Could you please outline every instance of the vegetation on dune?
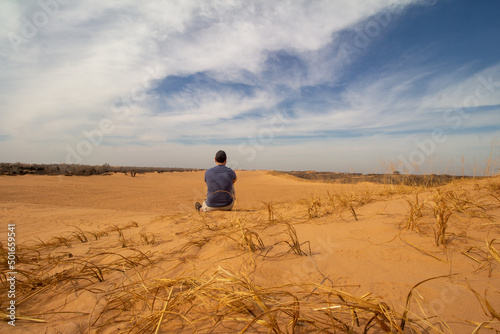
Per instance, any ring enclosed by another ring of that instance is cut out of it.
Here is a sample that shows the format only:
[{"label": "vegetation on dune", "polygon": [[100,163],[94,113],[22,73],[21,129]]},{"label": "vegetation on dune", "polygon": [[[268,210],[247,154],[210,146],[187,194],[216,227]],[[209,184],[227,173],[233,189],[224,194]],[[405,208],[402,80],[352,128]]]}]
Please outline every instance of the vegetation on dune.
[{"label": "vegetation on dune", "polygon": [[[456,275],[431,277],[415,284],[409,291],[402,307],[395,306],[386,298],[368,293],[362,295],[335,284],[335,277],[325,276],[317,267],[314,240],[305,240],[297,226],[327,218],[342,224],[358,224],[367,219],[366,206],[378,201],[395,201],[407,210],[399,227],[395,223],[394,233],[411,247],[449,265],[445,255],[451,252],[476,265],[476,272],[487,270],[489,276],[500,267],[499,243],[496,237],[500,231],[494,215],[500,207],[500,188],[498,178],[492,178],[480,184],[469,182],[431,188],[400,185],[386,185],[383,189],[329,192],[324,196],[315,195],[293,203],[265,202],[257,211],[202,214],[192,213],[179,216],[159,216],[151,222],[169,227],[169,236],[145,229],[134,221],[96,231],[88,231],[81,227],[75,227],[74,231],[43,240],[21,243],[16,251],[19,325],[49,329],[60,319],[78,324],[80,332],[89,333],[109,333],[115,331],[126,333],[451,333],[448,325],[434,313],[427,312],[420,289],[439,280],[452,284]],[[283,283],[258,280],[263,266],[282,261],[299,261],[311,261],[317,271],[317,280],[287,280]],[[500,330],[500,311],[493,301],[499,298],[499,291],[494,289],[481,292],[468,283],[463,285],[482,308],[487,320],[454,319],[475,326],[473,333],[493,333]],[[84,311],[75,306],[80,296],[87,296],[95,302],[92,308]],[[7,266],[7,252],[4,244],[0,244],[0,266],[5,274]],[[403,238],[404,233],[430,241],[415,244]],[[6,289],[9,283],[4,273],[0,278],[0,289]],[[481,234],[483,239],[466,234],[472,229]],[[85,246],[86,252],[75,252],[76,245]],[[293,215],[286,212],[291,205],[295,208]],[[0,307],[5,310],[6,301],[1,300]],[[427,245],[432,250],[424,249],[421,244]]]},{"label": "vegetation on dune", "polygon": [[32,174],[37,175],[55,175],[78,176],[103,175],[108,175],[111,173],[122,173],[134,176],[138,173],[142,174],[154,172],[160,173],[167,172],[172,172],[193,171],[197,169],[176,168],[154,167],[115,166],[110,166],[109,164],[97,165],[58,164],[26,164],[17,162],[19,163],[0,163],[0,175],[8,175],[12,176]]},{"label": "vegetation on dune", "polygon": [[368,182],[380,184],[396,185],[415,186],[431,187],[444,185],[460,179],[471,179],[474,177],[464,176],[457,176],[444,174],[440,175],[433,174],[425,175],[412,175],[396,173],[390,174],[373,174],[351,173],[327,172],[303,171],[272,171],[271,174],[276,175],[290,175],[302,179],[311,181],[332,183],[353,184],[364,182]]},{"label": "vegetation on dune", "polygon": [[[419,333],[426,320],[411,319],[408,312],[404,315],[391,308],[385,300],[368,294],[357,296],[335,287],[329,278],[317,283],[293,283],[278,285],[264,286],[254,283],[255,265],[235,271],[226,265],[220,264],[213,270],[195,276],[191,270],[172,276],[146,278],[146,273],[165,258],[179,256],[178,252],[160,255],[128,247],[126,254],[115,246],[103,251],[83,256],[72,256],[70,252],[59,252],[59,247],[68,248],[67,242],[94,243],[90,235],[112,238],[116,231],[119,239],[125,238],[123,230],[134,229],[138,226],[132,223],[124,226],[115,226],[104,231],[90,233],[79,229],[58,245],[60,238],[23,247],[19,251],[19,262],[24,268],[20,270],[18,306],[30,306],[30,313],[19,318],[23,323],[50,323],[54,316],[61,316],[79,323],[81,332],[104,333],[118,325],[123,333],[194,333],[229,332],[250,333],[269,332],[273,333],[362,332],[377,330],[384,332],[402,332],[404,323],[414,333]],[[267,258],[284,257],[286,253],[270,253],[257,233],[247,228],[242,228],[241,222],[234,222],[218,229],[225,237],[238,243],[245,252],[265,254]],[[66,299],[65,304],[43,312],[38,311],[44,300],[52,300],[62,294],[70,294],[76,285],[83,291],[96,295],[97,302],[90,312],[69,311],[73,303]],[[284,244],[288,244],[295,255],[305,255],[294,229],[290,224],[282,223],[284,227]],[[199,242],[193,238],[182,247],[184,252],[194,245],[202,245],[207,241]],[[274,223],[262,222],[254,228],[262,229]],[[2,245],[0,254],[6,254]],[[2,285],[8,284],[3,276]]]}]

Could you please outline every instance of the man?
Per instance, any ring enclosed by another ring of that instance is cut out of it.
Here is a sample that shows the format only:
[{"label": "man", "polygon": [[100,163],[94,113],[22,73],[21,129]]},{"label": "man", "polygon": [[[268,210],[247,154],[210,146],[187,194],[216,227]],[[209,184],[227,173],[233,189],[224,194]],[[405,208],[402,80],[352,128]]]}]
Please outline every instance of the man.
[{"label": "man", "polygon": [[200,212],[206,212],[218,210],[228,211],[231,210],[234,204],[235,196],[234,187],[233,185],[237,179],[235,172],[230,168],[225,166],[227,161],[227,157],[225,151],[220,150],[216,153],[215,158],[216,165],[205,172],[205,181],[207,185],[207,197],[203,203],[195,202],[195,209]]}]

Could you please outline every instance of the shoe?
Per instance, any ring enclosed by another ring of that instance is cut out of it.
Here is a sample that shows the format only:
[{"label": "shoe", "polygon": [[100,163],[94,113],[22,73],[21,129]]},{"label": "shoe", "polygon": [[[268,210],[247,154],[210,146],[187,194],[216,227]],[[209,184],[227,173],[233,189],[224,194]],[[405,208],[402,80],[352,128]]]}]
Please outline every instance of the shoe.
[{"label": "shoe", "polygon": [[203,206],[198,202],[196,202],[195,205],[195,209],[199,212],[200,212],[200,208]]}]

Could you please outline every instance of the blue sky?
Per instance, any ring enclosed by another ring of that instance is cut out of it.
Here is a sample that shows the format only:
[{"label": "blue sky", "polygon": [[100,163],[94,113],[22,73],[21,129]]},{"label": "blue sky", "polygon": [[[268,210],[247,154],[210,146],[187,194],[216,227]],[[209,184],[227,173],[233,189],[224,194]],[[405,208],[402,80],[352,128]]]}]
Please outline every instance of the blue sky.
[{"label": "blue sky", "polygon": [[485,174],[491,152],[493,169],[500,167],[500,5],[499,1],[417,0],[238,1],[234,0],[195,1],[90,1],[43,0],[39,1],[2,1],[0,7],[0,162],[71,163],[209,168],[216,150],[224,149],[233,168],[381,173],[395,170],[422,173]]}]

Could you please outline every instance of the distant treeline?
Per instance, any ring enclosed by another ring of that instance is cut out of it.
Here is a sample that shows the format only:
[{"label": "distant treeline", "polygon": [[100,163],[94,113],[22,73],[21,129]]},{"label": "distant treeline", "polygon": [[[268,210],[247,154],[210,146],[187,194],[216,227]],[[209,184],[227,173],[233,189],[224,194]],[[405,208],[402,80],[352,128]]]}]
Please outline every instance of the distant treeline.
[{"label": "distant treeline", "polygon": [[107,163],[102,165],[87,165],[65,164],[27,164],[17,162],[19,163],[0,163],[0,175],[24,175],[28,174],[43,175],[89,176],[92,175],[108,175],[114,173],[123,173],[132,175],[155,172],[160,173],[166,172],[187,171],[194,171],[198,169],[175,168],[155,167],[143,167],[121,166],[111,166]]},{"label": "distant treeline", "polygon": [[277,173],[288,174],[303,179],[323,182],[340,183],[351,184],[363,182],[369,182],[383,184],[396,184],[426,186],[438,186],[450,183],[454,180],[465,178],[472,178],[467,176],[457,176],[444,174],[440,175],[435,174],[423,175],[402,174],[395,172],[392,174],[373,174],[351,173],[325,172],[303,171],[289,171],[287,172],[274,172]]}]

